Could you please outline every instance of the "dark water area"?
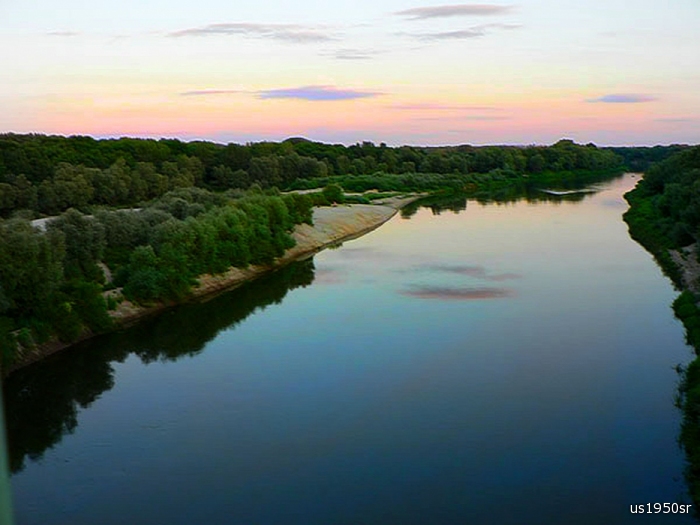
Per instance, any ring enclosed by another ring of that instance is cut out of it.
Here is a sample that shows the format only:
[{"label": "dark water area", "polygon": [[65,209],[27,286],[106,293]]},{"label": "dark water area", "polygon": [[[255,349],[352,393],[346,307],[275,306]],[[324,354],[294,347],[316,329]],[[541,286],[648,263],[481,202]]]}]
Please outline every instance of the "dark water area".
[{"label": "dark water area", "polygon": [[409,209],[374,232],[207,302],[182,306],[134,327],[86,343],[9,376],[4,386],[14,501],[17,524],[413,524],[494,523],[503,524],[694,523],[690,516],[631,515],[630,504],[688,502],[683,475],[684,459],[677,443],[681,415],[673,404],[678,378],[675,366],[689,361],[692,353],[669,306],[676,294],[651,257],[629,237],[621,216],[627,206],[621,196],[637,182],[629,175],[598,186],[598,193],[479,201],[459,199]]}]

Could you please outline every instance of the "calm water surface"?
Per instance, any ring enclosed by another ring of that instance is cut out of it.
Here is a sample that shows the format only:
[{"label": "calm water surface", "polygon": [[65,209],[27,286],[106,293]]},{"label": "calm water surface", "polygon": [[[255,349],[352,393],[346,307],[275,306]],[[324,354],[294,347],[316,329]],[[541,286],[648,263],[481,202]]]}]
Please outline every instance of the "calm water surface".
[{"label": "calm water surface", "polygon": [[676,293],[648,254],[630,238],[620,216],[626,208],[622,196],[637,180],[628,175],[577,202],[568,200],[484,205],[471,200],[460,213],[420,209],[409,219],[398,216],[375,232],[207,303],[182,307],[130,330],[98,339],[10,377],[5,388],[17,523],[21,524],[440,524],[467,523],[522,524],[690,523],[690,517],[630,515],[630,504],[686,501],[682,455],[677,444],[679,413],[672,404],[678,376],[673,367],[690,359],[682,328],[669,307]]}]

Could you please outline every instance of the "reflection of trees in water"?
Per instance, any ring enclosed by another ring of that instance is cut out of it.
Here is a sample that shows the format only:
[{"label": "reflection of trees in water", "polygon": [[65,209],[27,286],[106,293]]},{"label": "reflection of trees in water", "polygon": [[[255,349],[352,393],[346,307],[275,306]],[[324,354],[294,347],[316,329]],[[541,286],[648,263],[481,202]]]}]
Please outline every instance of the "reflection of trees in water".
[{"label": "reflection of trees in water", "polygon": [[59,442],[64,434],[72,433],[77,426],[78,409],[87,407],[104,392],[114,387],[113,370],[110,363],[116,357],[104,355],[96,351],[74,352],[66,359],[51,359],[47,362],[17,371],[4,380],[4,391],[10,468],[11,472],[19,472],[24,466],[25,457],[35,460],[41,458],[45,450]]},{"label": "reflection of trees in water", "polygon": [[11,472],[16,473],[22,470],[26,459],[35,460],[41,458],[44,452],[59,442],[65,434],[73,432],[77,426],[79,408],[85,408],[114,386],[114,371],[111,365],[113,361],[123,362],[130,354],[136,354],[145,363],[156,361],[173,361],[185,356],[197,355],[221,330],[233,327],[255,312],[273,304],[279,304],[290,290],[312,284],[314,277],[313,259],[289,265],[270,275],[249,283],[234,291],[220,295],[207,302],[182,305],[125,330],[88,341],[47,360],[14,372],[3,382]]},{"label": "reflection of trees in water", "polygon": [[468,200],[473,200],[483,204],[501,204],[525,201],[529,203],[548,202],[558,203],[567,202],[580,202],[594,195],[596,192],[579,192],[560,195],[547,193],[536,187],[530,187],[524,184],[505,187],[481,190],[473,193],[458,193],[427,197],[413,202],[401,209],[401,217],[409,218],[416,214],[419,208],[429,208],[434,215],[439,215],[443,212],[450,211],[458,214],[466,209]]},{"label": "reflection of trees in water", "polygon": [[[127,337],[131,352],[137,355],[146,363],[158,360],[175,360],[185,355],[193,356],[201,351],[221,330],[231,328],[259,309],[263,309],[271,304],[279,304],[289,290],[311,284],[314,278],[314,267],[312,259],[290,265],[267,277],[248,284],[232,292],[218,296],[207,302],[184,305],[142,323],[122,334],[113,334],[113,338]],[[116,345],[124,345],[126,341],[116,340]]]},{"label": "reflection of trees in water", "polygon": [[[553,194],[543,191],[538,187],[534,187],[526,185],[521,185],[490,191],[480,192],[472,197],[480,203],[485,204],[496,203],[494,204],[512,203],[520,201],[525,201],[529,203],[552,202],[552,203],[573,202],[580,202],[587,198],[593,196],[596,192],[586,191],[564,194]],[[577,189],[569,189],[566,191],[574,191]]]},{"label": "reflection of trees in water", "polygon": [[425,207],[430,209],[434,215],[439,215],[445,211],[451,211],[457,214],[466,209],[467,203],[467,195],[459,193],[453,193],[455,194],[430,196],[411,203],[401,209],[401,216],[404,218],[410,218],[417,212],[419,208]]}]

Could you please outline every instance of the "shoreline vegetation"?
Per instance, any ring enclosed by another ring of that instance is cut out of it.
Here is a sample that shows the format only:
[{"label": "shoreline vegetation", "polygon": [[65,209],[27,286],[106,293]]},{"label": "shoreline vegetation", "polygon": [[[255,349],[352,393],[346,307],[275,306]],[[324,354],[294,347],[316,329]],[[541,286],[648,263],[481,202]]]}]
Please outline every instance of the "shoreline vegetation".
[{"label": "shoreline vegetation", "polygon": [[[418,205],[395,199],[405,195],[455,196],[454,207],[462,197],[506,201],[522,198],[579,198],[570,191],[615,176],[685,147],[653,148],[603,148],[562,140],[550,146],[509,146],[391,147],[364,142],[351,146],[318,143],[298,138],[276,143],[227,144],[127,138],[100,140],[84,137],[0,134],[0,366],[5,374],[27,362],[147,314],[250,279],[296,258],[378,226],[402,207],[405,217]],[[348,204],[369,222],[353,224],[338,232],[322,220],[324,208],[339,213]]]},{"label": "shoreline vegetation", "polygon": [[686,367],[677,366],[681,378],[675,403],[681,411],[682,419],[679,442],[686,455],[686,465],[685,476],[691,498],[696,508],[700,505],[700,307],[700,188],[700,147],[696,146],[677,153],[649,168],[636,187],[625,195],[630,207],[623,217],[628,226],[631,237],[651,253],[662,270],[669,278],[680,293],[672,305],[675,316],[682,322],[686,333],[686,342],[694,349],[696,356]]},{"label": "shoreline vegetation", "polygon": [[[201,274],[185,298],[179,301],[164,301],[148,304],[140,304],[124,299],[109,314],[113,324],[109,331],[126,327],[142,319],[189,301],[208,300],[219,294],[231,291],[244,284],[296,261],[304,260],[329,247],[333,247],[372,232],[397,214],[401,208],[426,196],[425,193],[384,199],[380,204],[357,204],[316,207],[313,212],[313,224],[298,224],[291,233],[296,245],[286,250],[284,254],[268,264],[251,265],[246,268],[231,267],[221,274]],[[44,343],[21,350],[16,361],[3,371],[4,376],[101,333],[86,330],[73,341],[65,342],[55,337]],[[105,293],[106,297],[119,295],[121,290],[113,290]]]}]

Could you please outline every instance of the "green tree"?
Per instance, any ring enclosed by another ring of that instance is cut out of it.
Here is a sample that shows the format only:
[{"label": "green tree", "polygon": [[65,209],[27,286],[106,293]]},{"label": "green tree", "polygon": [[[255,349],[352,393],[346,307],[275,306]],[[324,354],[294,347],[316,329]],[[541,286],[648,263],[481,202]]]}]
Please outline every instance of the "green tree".
[{"label": "green tree", "polygon": [[341,203],[345,202],[345,197],[342,189],[339,185],[335,184],[331,184],[323,188],[322,192],[324,196],[329,202],[334,203]]},{"label": "green tree", "polygon": [[105,246],[105,228],[100,222],[84,216],[75,209],[70,209],[57,218],[49,222],[47,227],[48,231],[60,231],[65,241],[65,255],[63,263],[64,273],[67,280],[75,279],[93,282],[104,283],[104,274],[97,264],[101,261]]},{"label": "green tree", "polygon": [[126,296],[140,302],[149,302],[162,297],[164,290],[165,278],[162,274],[159,269],[160,262],[151,246],[139,246],[132,252],[127,269],[127,273],[128,277],[124,286],[123,291]]}]

